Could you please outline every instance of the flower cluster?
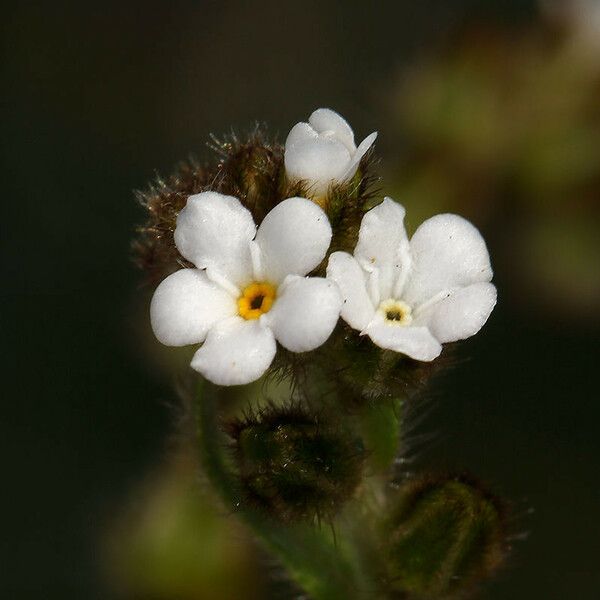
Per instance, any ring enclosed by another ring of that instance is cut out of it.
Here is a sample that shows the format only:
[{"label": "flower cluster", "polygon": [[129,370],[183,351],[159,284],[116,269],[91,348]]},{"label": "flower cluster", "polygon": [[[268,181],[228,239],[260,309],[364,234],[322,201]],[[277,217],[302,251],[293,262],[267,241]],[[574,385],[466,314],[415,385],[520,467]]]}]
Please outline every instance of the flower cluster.
[{"label": "flower cluster", "polygon": [[324,278],[306,277],[325,257],[332,234],[327,217],[317,205],[304,198],[289,198],[270,211],[257,230],[250,213],[236,198],[209,192],[191,196],[177,220],[175,242],[182,255],[195,265],[197,269],[183,269],[169,276],[157,288],[151,303],[151,320],[156,337],[164,344],[178,346],[204,342],[192,360],[192,367],[213,382],[221,385],[244,384],[256,380],[268,369],[276,353],[276,341],[292,352],[309,351],[323,344],[333,330],[340,312],[342,300],[336,284]]},{"label": "flower cluster", "polygon": [[[405,208],[391,198],[377,199],[373,132],[357,145],[348,122],[330,109],[320,109],[293,127],[283,145],[271,140],[260,126],[247,137],[213,141],[219,158],[205,164],[183,163],[171,177],[158,180],[138,196],[148,215],[134,246],[136,260],[156,287],[150,305],[151,326],[157,339],[167,346],[192,346],[191,369],[181,387],[185,405],[195,412],[186,423],[206,476],[227,513],[241,519],[287,571],[300,593],[315,599],[367,597],[369,589],[379,598],[464,597],[502,565],[509,548],[503,504],[469,477],[426,474],[410,475],[403,469],[415,399],[432,376],[453,361],[444,345],[473,336],[486,322],[497,301],[489,255],[480,231],[462,217],[445,213],[424,221],[410,237],[404,226]],[[264,378],[260,385],[232,389]]]},{"label": "flower cluster", "polygon": [[299,123],[291,129],[285,144],[284,160],[286,184],[301,186],[305,197],[289,197],[276,203],[257,226],[253,213],[236,197],[208,189],[188,196],[184,207],[177,215],[173,238],[177,251],[191,265],[168,276],[156,289],[151,304],[151,324],[158,340],[169,346],[199,345],[190,366],[218,385],[242,385],[257,380],[268,370],[280,346],[296,354],[311,351],[325,343],[341,318],[361,335],[367,335],[375,345],[421,361],[431,361],[441,354],[442,344],[468,338],[480,330],[497,302],[489,256],[483,239],[475,227],[458,215],[439,215],[424,222],[409,241],[403,224],[404,208],[389,197],[363,215],[353,253],[329,250],[334,235],[324,200],[340,185],[349,184],[376,138],[373,132],[356,148],[352,129],[340,115],[328,109],[319,109],[310,116],[308,123]]}]

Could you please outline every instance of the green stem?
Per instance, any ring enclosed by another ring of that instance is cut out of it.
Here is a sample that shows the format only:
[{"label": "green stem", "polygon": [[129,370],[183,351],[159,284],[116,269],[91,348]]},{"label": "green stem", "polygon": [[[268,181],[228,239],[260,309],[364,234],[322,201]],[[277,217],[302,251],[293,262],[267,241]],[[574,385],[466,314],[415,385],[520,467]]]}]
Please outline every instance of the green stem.
[{"label": "green stem", "polygon": [[383,473],[389,470],[398,454],[401,438],[401,423],[400,412],[403,401],[395,399],[385,403],[367,404],[363,409],[361,416],[362,430],[364,438],[371,453],[370,461],[377,473]]},{"label": "green stem", "polygon": [[284,525],[255,510],[243,505],[235,476],[227,462],[219,426],[217,410],[218,388],[202,381],[198,385],[195,402],[197,418],[199,451],[207,475],[227,506],[239,516],[268,549],[276,555],[295,581],[315,600],[350,600],[368,597],[363,585],[357,580],[360,570],[352,564],[341,540],[335,541],[330,533],[309,524]]}]

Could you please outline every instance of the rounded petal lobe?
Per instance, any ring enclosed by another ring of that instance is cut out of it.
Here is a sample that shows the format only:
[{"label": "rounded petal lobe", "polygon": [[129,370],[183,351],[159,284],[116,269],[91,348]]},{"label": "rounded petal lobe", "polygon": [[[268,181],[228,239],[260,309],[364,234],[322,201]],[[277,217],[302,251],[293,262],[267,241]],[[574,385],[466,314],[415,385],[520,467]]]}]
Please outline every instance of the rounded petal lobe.
[{"label": "rounded petal lobe", "polygon": [[151,325],[155,335],[161,343],[171,346],[181,346],[202,342],[211,326],[215,323],[236,314],[236,303],[232,296],[210,281],[202,271],[194,269],[182,269],[167,277],[157,288],[153,296],[150,307]]},{"label": "rounded petal lobe", "polygon": [[397,291],[397,282],[407,274],[410,267],[410,259],[408,239],[404,226],[405,209],[398,203],[389,198],[385,198],[383,202],[366,213],[362,220],[359,233],[359,239],[354,252],[355,257],[366,271],[373,271],[377,269],[380,293],[380,299],[373,299],[377,302],[393,297]]},{"label": "rounded petal lobe", "polygon": [[493,276],[489,256],[485,242],[476,227],[462,217],[451,214],[441,214],[428,219],[417,229],[410,242],[410,246],[413,263],[413,268],[403,298],[410,304],[415,307],[433,298],[439,293],[459,287],[465,287],[474,283],[489,282]]},{"label": "rounded petal lobe", "polygon": [[251,213],[243,206],[237,198],[213,192],[204,192],[189,197],[185,207],[178,216],[175,234],[175,242],[181,254],[200,268],[208,268],[218,273],[236,285],[242,285],[248,281],[252,273],[249,244],[255,235],[256,229]]},{"label": "rounded petal lobe", "polygon": [[327,278],[332,280],[338,285],[343,301],[341,311],[342,318],[353,328],[362,331],[371,321],[375,313],[375,308],[367,291],[365,274],[354,257],[344,252],[335,252],[330,255],[327,270]]},{"label": "rounded petal lobe", "polygon": [[313,140],[318,137],[318,133],[307,123],[301,122],[295,125],[290,131],[286,139],[285,146],[285,150],[286,154],[290,150],[297,144],[298,144]]},{"label": "rounded petal lobe", "polygon": [[486,322],[496,304],[497,294],[495,286],[490,283],[480,283],[448,292],[447,296],[426,309],[423,314],[418,316],[417,321],[427,326],[437,340],[443,343],[465,339],[477,333]]},{"label": "rounded petal lobe", "polygon": [[257,232],[256,241],[260,249],[263,274],[267,281],[278,284],[289,274],[305,275],[318,266],[325,256],[331,240],[332,232],[327,216],[321,208],[306,198],[290,198],[277,205],[266,215]]},{"label": "rounded petal lobe", "polygon": [[344,118],[336,112],[327,108],[321,108],[314,111],[309,118],[309,122],[316,131],[320,133],[331,132],[344,144],[350,153],[353,153],[356,149],[353,130]]},{"label": "rounded petal lobe", "polygon": [[331,334],[338,320],[342,303],[341,295],[335,283],[324,278],[305,278],[297,276],[290,276],[281,287],[283,288],[272,309],[266,316],[269,324],[273,331],[276,339],[287,349],[294,352],[303,352],[312,350],[323,344]]},{"label": "rounded petal lobe", "polygon": [[246,384],[255,381],[263,375],[271,364],[276,352],[276,344],[273,334],[269,328],[264,326],[257,320],[245,320],[240,317],[234,317],[215,324],[209,332],[205,342],[193,357],[191,364],[192,368],[200,373],[207,379],[216,384],[225,386]]},{"label": "rounded petal lobe", "polygon": [[421,361],[431,361],[438,357],[441,352],[442,348],[441,344],[432,335],[427,327],[405,327],[387,324],[381,320],[373,323],[367,328],[366,332],[375,344],[383,348],[389,349],[406,355],[414,359]]}]

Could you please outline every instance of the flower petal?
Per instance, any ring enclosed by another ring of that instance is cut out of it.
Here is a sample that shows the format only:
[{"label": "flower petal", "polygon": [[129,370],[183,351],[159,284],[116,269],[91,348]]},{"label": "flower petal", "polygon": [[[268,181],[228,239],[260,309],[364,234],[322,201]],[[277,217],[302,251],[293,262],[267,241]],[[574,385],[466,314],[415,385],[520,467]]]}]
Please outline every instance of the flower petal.
[{"label": "flower petal", "polygon": [[151,325],[155,335],[161,343],[171,346],[181,346],[202,342],[211,326],[216,322],[236,314],[237,310],[234,298],[219,286],[210,281],[202,271],[195,269],[182,269],[167,277],[157,288],[153,296],[150,307]]},{"label": "flower petal", "polygon": [[265,317],[273,331],[276,339],[287,349],[294,352],[303,352],[312,350],[323,344],[331,334],[338,320],[342,303],[342,299],[336,284],[324,278],[307,278],[296,276],[290,276],[280,287],[281,292],[272,309]]},{"label": "flower petal", "polygon": [[422,361],[432,361],[441,353],[442,347],[441,345],[430,332],[426,326],[415,327],[411,326],[405,327],[387,324],[381,319],[376,318],[367,328],[365,332],[373,341],[378,346],[404,354],[414,359]]},{"label": "flower petal", "polygon": [[459,288],[448,292],[447,296],[429,307],[416,318],[416,322],[427,326],[437,340],[443,343],[465,339],[477,333],[486,322],[496,304],[497,294],[495,286],[490,283],[478,283],[463,288]]},{"label": "flower petal", "polygon": [[232,317],[216,324],[210,330],[205,342],[192,359],[191,366],[209,380],[218,385],[242,385],[257,380],[269,367],[276,353],[276,344],[272,331],[257,320],[245,320],[240,317]]},{"label": "flower petal", "polygon": [[368,151],[375,141],[377,137],[377,132],[373,132],[362,141],[354,154],[345,174],[342,179],[347,180],[354,176],[363,157]]},{"label": "flower petal", "polygon": [[286,153],[297,144],[313,140],[317,138],[318,134],[308,123],[300,122],[295,125],[290,131],[286,139],[285,146],[285,151]]},{"label": "flower petal", "polygon": [[237,198],[213,192],[204,192],[189,197],[185,208],[179,213],[175,233],[175,242],[181,254],[199,268],[206,268],[210,271],[214,271],[235,285],[240,286],[248,282],[252,273],[249,244],[255,235],[256,229],[251,213],[245,208]]},{"label": "flower petal", "polygon": [[314,111],[309,118],[310,124],[318,133],[333,132],[336,138],[340,140],[346,147],[351,154],[356,150],[353,130],[344,118],[336,112],[327,108],[321,108]]},{"label": "flower petal", "polygon": [[477,283],[491,281],[492,273],[489,256],[485,242],[476,227],[463,218],[452,214],[441,214],[428,219],[417,229],[410,242],[410,246],[413,263],[413,268],[403,296],[404,300],[415,308],[444,291]]},{"label": "flower petal", "polygon": [[304,180],[311,184],[311,194],[318,196],[326,193],[333,181],[340,181],[347,170],[351,160],[350,153],[342,142],[332,137],[318,137],[286,146],[284,159],[287,176],[291,179]]},{"label": "flower petal", "polygon": [[382,301],[399,295],[403,280],[408,273],[410,266],[409,244],[404,225],[405,210],[401,205],[390,198],[386,197],[383,202],[366,213],[362,220],[359,233],[359,240],[354,252],[356,258],[366,272],[375,272],[378,280],[379,298],[371,298],[376,306]]},{"label": "flower petal", "polygon": [[310,200],[295,197],[285,200],[277,205],[266,215],[257,232],[256,241],[261,251],[263,275],[268,282],[279,284],[288,274],[305,275],[318,266],[325,256],[331,240],[332,232],[327,216],[322,209]]},{"label": "flower petal", "polygon": [[367,291],[365,274],[355,258],[346,252],[335,252],[330,255],[327,270],[327,277],[336,283],[340,290],[343,300],[341,311],[342,318],[353,328],[362,331],[371,321],[375,312],[375,308]]}]

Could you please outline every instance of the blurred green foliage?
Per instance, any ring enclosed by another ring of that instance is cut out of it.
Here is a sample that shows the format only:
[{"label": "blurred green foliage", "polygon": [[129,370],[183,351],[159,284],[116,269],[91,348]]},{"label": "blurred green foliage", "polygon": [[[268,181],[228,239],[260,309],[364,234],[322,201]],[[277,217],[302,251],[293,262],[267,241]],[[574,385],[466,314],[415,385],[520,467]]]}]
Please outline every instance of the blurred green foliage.
[{"label": "blurred green foliage", "polygon": [[199,466],[190,456],[193,452],[181,450],[167,461],[142,490],[133,495],[128,508],[111,530],[106,544],[107,554],[106,563],[107,575],[122,598],[152,598],[158,600],[194,600],[213,597],[228,600],[263,597],[260,562],[257,556],[257,548],[244,537],[233,519],[227,519],[219,510],[215,497],[211,494],[207,483],[199,481]]},{"label": "blurred green foliage", "polygon": [[511,265],[521,287],[528,291],[517,300],[543,308],[568,320],[586,318],[598,322],[600,315],[600,284],[598,227],[600,223],[600,57],[586,45],[575,44],[565,23],[563,31],[533,26],[517,32],[489,26],[475,28],[447,48],[412,65],[390,102],[391,116],[403,141],[402,150],[388,166],[389,175],[395,179],[394,191],[421,219],[444,210],[468,215],[484,228],[504,228],[495,259]]}]

